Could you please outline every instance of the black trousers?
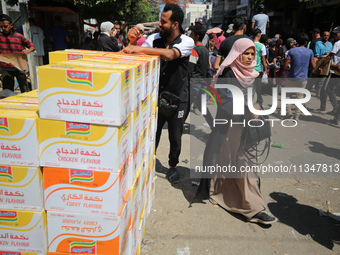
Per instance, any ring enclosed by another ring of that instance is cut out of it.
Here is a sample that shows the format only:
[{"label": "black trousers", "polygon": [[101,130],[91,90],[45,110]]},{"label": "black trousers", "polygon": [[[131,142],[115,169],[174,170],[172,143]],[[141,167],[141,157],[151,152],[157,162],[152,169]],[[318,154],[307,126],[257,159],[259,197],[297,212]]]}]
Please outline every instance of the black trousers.
[{"label": "black trousers", "polygon": [[179,162],[179,157],[181,150],[181,140],[183,132],[183,128],[188,109],[188,102],[180,104],[177,111],[173,116],[168,118],[158,112],[158,118],[156,136],[156,151],[158,146],[160,139],[163,127],[166,122],[168,123],[168,130],[170,146],[169,159],[169,163],[168,161],[170,167],[175,167]]},{"label": "black trousers", "polygon": [[14,77],[16,77],[19,85],[20,87],[21,93],[27,92],[29,91],[28,88],[26,76],[24,73],[18,70],[14,70],[12,71],[4,71],[2,75],[3,90],[4,89],[8,89],[12,91],[14,91]]}]

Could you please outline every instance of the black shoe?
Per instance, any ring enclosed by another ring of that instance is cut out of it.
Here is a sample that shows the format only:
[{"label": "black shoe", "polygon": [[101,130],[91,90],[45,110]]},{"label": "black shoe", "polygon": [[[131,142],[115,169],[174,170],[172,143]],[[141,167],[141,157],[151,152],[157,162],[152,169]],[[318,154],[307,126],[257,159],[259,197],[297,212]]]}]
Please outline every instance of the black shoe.
[{"label": "black shoe", "polygon": [[171,184],[175,184],[179,182],[180,180],[180,176],[178,172],[177,171],[176,167],[170,167],[167,172],[166,175],[166,177]]},{"label": "black shoe", "polygon": [[329,120],[329,123],[336,125],[339,125],[339,120],[335,118],[331,120]]},{"label": "black shoe", "polygon": [[249,222],[260,223],[267,225],[271,224],[277,221],[277,218],[273,217],[269,215],[263,211],[257,214],[249,220]]}]

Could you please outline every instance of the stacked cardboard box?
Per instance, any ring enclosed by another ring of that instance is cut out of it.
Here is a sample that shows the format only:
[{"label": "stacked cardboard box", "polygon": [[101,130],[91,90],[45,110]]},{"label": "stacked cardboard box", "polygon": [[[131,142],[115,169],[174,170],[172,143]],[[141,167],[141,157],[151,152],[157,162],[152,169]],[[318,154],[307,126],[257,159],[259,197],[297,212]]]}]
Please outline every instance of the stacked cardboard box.
[{"label": "stacked cardboard box", "polygon": [[[138,56],[133,58],[129,55],[111,57],[111,55],[101,59],[103,52],[70,51],[60,51],[49,54],[53,64],[39,68],[40,140],[40,163],[44,168],[44,195],[48,226],[48,250],[50,254],[63,253],[126,254],[139,254],[146,219],[152,203],[155,165],[154,160],[154,135],[156,119],[154,113],[155,103],[152,96],[157,87],[152,75],[158,72],[156,63],[153,71],[149,70],[158,57]],[[75,60],[66,62],[71,54],[74,58],[81,56]]]},{"label": "stacked cardboard box", "polygon": [[43,208],[43,179],[41,170],[39,166],[38,149],[38,133],[39,119],[37,113],[38,107],[37,92],[33,91],[19,96],[10,97],[0,101],[0,211],[0,251],[9,254],[20,252],[34,254],[45,254],[47,251],[47,239],[46,214]]}]

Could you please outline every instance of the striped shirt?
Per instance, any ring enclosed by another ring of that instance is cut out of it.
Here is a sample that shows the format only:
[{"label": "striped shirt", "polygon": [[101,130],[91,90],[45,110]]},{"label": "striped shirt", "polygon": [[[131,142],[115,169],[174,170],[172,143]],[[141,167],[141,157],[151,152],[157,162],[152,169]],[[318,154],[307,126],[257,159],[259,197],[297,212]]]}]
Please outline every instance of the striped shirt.
[{"label": "striped shirt", "polygon": [[[15,32],[7,35],[2,34],[4,33],[0,33],[0,54],[2,54],[21,53],[24,49],[24,47],[29,48],[33,47],[34,45],[22,35],[18,33]],[[8,64],[0,62],[0,67],[9,68],[14,67],[10,64]]]}]

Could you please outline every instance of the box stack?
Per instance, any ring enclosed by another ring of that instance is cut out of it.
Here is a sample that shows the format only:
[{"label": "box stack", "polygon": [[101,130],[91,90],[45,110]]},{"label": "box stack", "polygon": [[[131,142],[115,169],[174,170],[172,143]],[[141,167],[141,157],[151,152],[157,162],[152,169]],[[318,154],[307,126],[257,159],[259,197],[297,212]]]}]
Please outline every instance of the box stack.
[{"label": "box stack", "polygon": [[38,68],[39,90],[39,159],[44,171],[44,200],[47,213],[48,237],[48,254],[86,253],[91,254],[139,254],[146,219],[150,210],[154,193],[155,161],[155,134],[157,119],[157,98],[159,58],[145,55],[124,55],[90,51],[69,50],[49,53],[52,64]]},{"label": "box stack", "polygon": [[0,209],[0,252],[8,254],[26,253],[35,254],[45,254],[47,251],[47,239],[46,214],[43,208],[43,179],[41,170],[39,166],[38,149],[38,132],[39,120],[37,112],[38,108],[38,104],[37,91],[30,92],[0,100]]}]

